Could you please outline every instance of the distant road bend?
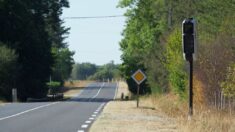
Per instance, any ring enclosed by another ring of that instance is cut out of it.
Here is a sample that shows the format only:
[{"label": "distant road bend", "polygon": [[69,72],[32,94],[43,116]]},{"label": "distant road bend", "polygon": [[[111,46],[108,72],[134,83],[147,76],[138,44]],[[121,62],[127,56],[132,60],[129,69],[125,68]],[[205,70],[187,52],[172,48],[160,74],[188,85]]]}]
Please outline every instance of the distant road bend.
[{"label": "distant road bend", "polygon": [[91,125],[96,119],[108,101],[113,100],[115,96],[117,88],[117,83],[112,83],[99,82],[93,83],[89,85],[84,89],[75,97],[68,101],[62,102],[52,102],[30,103],[17,103],[7,104],[3,106],[0,106],[0,131],[3,132],[84,132],[88,131]]}]

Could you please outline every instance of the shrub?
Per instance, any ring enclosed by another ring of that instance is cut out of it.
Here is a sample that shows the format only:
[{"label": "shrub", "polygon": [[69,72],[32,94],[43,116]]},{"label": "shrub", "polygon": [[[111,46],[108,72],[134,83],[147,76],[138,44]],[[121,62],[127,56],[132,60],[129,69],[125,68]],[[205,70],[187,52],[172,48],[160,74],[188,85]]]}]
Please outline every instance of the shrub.
[{"label": "shrub", "polygon": [[228,73],[225,81],[221,83],[221,86],[223,90],[224,95],[227,97],[235,97],[235,64],[232,65],[232,66],[228,68]]},{"label": "shrub", "polygon": [[54,95],[59,92],[61,85],[61,83],[60,82],[50,81],[52,82],[48,82],[47,85],[49,88],[49,94]]},{"label": "shrub", "polygon": [[184,68],[185,66],[185,62],[183,59],[182,46],[181,33],[179,30],[175,30],[169,37],[166,47],[166,56],[167,60],[166,65],[169,75],[168,76],[170,85],[172,90],[181,97],[185,97],[186,86],[187,76],[186,72]]}]

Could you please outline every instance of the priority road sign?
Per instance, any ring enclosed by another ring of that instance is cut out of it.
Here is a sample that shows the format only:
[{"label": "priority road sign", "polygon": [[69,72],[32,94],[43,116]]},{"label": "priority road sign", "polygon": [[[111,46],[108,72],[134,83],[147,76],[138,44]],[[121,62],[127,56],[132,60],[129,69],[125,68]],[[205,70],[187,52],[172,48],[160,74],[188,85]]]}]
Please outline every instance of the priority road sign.
[{"label": "priority road sign", "polygon": [[140,69],[136,71],[132,76],[132,77],[139,86],[144,80],[146,80],[147,77],[146,76]]}]

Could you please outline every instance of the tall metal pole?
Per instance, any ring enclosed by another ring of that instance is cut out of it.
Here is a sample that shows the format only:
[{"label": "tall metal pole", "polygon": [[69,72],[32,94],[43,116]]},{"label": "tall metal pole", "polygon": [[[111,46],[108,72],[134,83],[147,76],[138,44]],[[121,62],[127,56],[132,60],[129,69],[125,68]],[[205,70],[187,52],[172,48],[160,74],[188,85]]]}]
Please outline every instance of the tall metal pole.
[{"label": "tall metal pole", "polygon": [[192,55],[189,59],[190,68],[189,83],[189,116],[191,117],[193,114],[193,60]]},{"label": "tall metal pole", "polygon": [[139,93],[140,85],[138,83],[137,94],[137,109],[139,106]]}]

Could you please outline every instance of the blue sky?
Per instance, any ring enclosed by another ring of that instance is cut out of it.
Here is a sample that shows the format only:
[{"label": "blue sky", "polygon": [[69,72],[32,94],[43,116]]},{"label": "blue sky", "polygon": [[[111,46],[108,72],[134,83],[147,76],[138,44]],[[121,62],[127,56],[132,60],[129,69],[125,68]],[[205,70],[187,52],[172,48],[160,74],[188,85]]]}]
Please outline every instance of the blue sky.
[{"label": "blue sky", "polygon": [[[71,28],[69,37],[65,40],[67,41],[71,50],[77,52],[74,56],[75,61],[80,63],[83,62],[89,62],[94,63],[100,65],[105,64],[113,60],[116,64],[121,62],[120,58],[121,52],[119,49],[119,43],[122,37],[121,33],[124,28],[125,22],[125,17],[119,17],[115,18],[95,19],[65,19],[65,26]],[[125,10],[116,7],[119,0],[69,0],[70,4],[70,8],[64,9],[63,13],[62,18],[67,17],[79,17],[100,16],[104,16],[121,15],[125,13]]]}]

